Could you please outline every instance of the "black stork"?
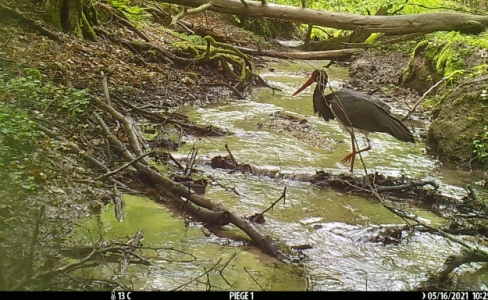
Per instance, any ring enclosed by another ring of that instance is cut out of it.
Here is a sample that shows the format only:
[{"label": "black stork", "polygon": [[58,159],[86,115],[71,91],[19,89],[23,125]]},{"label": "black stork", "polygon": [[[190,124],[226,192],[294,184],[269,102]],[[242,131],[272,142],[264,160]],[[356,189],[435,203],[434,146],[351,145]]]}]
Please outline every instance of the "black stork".
[{"label": "black stork", "polygon": [[[314,113],[318,113],[327,122],[332,119],[338,119],[339,126],[345,131],[351,133],[352,152],[340,162],[345,163],[351,160],[351,173],[353,171],[356,154],[365,151],[371,150],[370,140],[367,135],[372,132],[380,132],[389,134],[401,141],[415,143],[412,133],[409,130],[402,122],[391,115],[391,108],[385,103],[369,95],[349,90],[342,90],[325,95],[325,91],[328,80],[328,76],[326,72],[322,70],[315,70],[309,80],[292,95],[295,96],[316,81],[317,83],[313,96],[313,101]],[[351,124],[355,133],[358,132],[364,134],[367,140],[368,147],[360,150],[356,150],[353,133],[351,130]]]}]

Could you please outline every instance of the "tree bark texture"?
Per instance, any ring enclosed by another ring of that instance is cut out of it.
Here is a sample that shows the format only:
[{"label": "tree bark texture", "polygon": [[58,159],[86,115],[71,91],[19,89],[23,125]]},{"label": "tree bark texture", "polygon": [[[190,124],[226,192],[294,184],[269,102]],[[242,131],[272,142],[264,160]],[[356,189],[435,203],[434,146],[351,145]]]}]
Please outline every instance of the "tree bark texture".
[{"label": "tree bark texture", "polygon": [[158,1],[192,7],[197,7],[210,2],[212,5],[209,9],[216,12],[256,18],[262,17],[267,18],[272,18],[345,30],[353,30],[362,33],[384,33],[388,35],[397,35],[421,32],[426,33],[438,31],[459,31],[463,33],[472,33],[476,34],[482,32],[488,25],[488,16],[471,15],[462,13],[441,12],[393,16],[366,16],[334,12],[322,10],[272,4],[263,5],[259,2],[253,1],[247,1],[248,5],[246,8],[239,0],[160,0]]},{"label": "tree bark texture", "polygon": [[96,41],[96,35],[86,17],[84,13],[85,0],[48,0],[46,4],[47,21],[66,32],[70,32],[75,33],[78,37],[93,41]]}]

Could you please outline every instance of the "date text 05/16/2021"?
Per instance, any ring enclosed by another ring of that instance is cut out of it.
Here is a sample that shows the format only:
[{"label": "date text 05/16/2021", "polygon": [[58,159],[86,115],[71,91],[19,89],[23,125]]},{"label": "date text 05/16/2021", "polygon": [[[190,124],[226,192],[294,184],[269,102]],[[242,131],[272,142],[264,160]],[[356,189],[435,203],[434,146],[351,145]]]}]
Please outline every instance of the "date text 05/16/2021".
[{"label": "date text 05/16/2021", "polygon": [[481,292],[474,291],[470,292],[422,292],[423,296],[422,295],[422,300],[488,300],[488,292]]}]

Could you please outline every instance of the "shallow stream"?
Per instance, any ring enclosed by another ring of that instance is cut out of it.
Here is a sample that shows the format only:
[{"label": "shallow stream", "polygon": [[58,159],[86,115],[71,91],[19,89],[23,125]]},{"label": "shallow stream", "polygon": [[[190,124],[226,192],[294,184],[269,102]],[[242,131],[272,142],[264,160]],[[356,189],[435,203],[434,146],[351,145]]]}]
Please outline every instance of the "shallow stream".
[{"label": "shallow stream", "polygon": [[[125,280],[132,280],[135,289],[158,290],[169,290],[194,280],[183,289],[204,289],[209,279],[213,290],[261,290],[260,285],[269,290],[313,290],[405,290],[413,287],[429,273],[440,267],[448,256],[459,251],[459,246],[437,235],[416,233],[399,245],[387,245],[364,242],[367,238],[373,236],[380,225],[401,224],[402,220],[388,211],[375,201],[330,190],[319,189],[307,183],[246,175],[214,169],[204,163],[196,166],[227,187],[234,188],[238,194],[217,185],[208,187],[205,196],[223,204],[239,214],[248,216],[264,210],[281,195],[283,188],[287,186],[286,203],[281,202],[266,214],[266,223],[258,225],[260,229],[288,246],[311,245],[302,269],[283,265],[255,251],[243,250],[239,243],[209,235],[200,224],[185,224],[180,217],[148,199],[126,196],[126,216],[124,222],[116,222],[110,205],[100,216],[94,216],[84,220],[77,237],[88,238],[87,227],[93,239],[100,235],[110,238],[134,234],[139,230],[145,229],[144,246],[170,247],[193,254],[197,258],[172,250],[161,250],[156,266],[150,267],[131,265]],[[177,159],[186,157],[193,146],[198,148],[198,158],[205,162],[217,155],[228,155],[223,145],[228,144],[237,161],[287,171],[313,173],[320,170],[332,172],[348,172],[350,166],[339,163],[351,150],[349,135],[341,130],[335,121],[327,122],[313,115],[312,100],[314,85],[295,97],[290,96],[309,78],[311,66],[296,62],[288,65],[270,64],[274,71],[264,70],[260,74],[272,85],[283,90],[274,93],[269,89],[257,89],[248,100],[230,100],[226,103],[202,108],[186,107],[182,111],[199,124],[211,124],[233,131],[233,136],[206,138],[185,138],[186,144],[173,154]],[[439,182],[442,192],[458,197],[465,195],[464,187],[469,183],[481,194],[481,174],[465,172],[440,166],[435,159],[426,155],[424,142],[418,136],[425,129],[417,124],[414,144],[401,142],[386,134],[370,134],[372,150],[362,154],[369,171],[389,175],[401,175]],[[480,265],[468,265],[455,271],[463,276],[464,288],[487,290],[488,274],[484,269],[474,272]],[[237,257],[231,260],[223,274],[228,283],[218,274],[213,273],[195,280],[220,259],[224,262],[237,252]],[[328,71],[332,87],[339,87],[343,81],[348,79],[347,69],[333,68]],[[434,224],[444,221],[429,211],[413,209],[418,215]],[[302,124],[293,125],[295,130],[289,130],[291,120],[275,116],[278,112],[308,120]],[[364,174],[361,163],[357,157],[355,174]],[[107,268],[93,272],[114,272]],[[400,109],[393,109],[394,113],[405,114]],[[365,145],[365,138],[359,137],[360,144]],[[229,231],[240,232],[235,228],[230,226]],[[317,66],[327,63],[318,61]]]}]

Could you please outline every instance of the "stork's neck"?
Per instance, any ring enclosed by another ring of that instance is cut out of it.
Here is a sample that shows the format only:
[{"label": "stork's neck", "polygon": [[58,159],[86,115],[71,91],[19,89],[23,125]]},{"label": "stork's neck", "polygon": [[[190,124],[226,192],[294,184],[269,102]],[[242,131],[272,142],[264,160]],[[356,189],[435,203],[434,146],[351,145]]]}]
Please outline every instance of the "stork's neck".
[{"label": "stork's neck", "polygon": [[321,95],[325,96],[326,84],[325,84],[321,82],[317,82],[316,89],[318,89]]}]

